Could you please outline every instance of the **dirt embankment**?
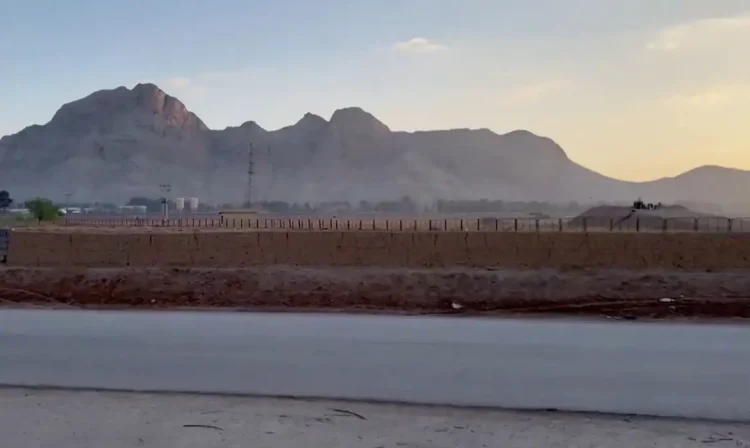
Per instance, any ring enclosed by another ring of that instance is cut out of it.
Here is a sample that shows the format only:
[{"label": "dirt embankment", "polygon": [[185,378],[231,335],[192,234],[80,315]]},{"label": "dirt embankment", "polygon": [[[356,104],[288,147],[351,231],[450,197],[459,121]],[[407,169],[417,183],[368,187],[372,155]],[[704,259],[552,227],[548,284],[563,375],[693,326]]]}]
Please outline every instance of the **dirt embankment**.
[{"label": "dirt embankment", "polygon": [[626,317],[750,317],[750,277],[743,271],[730,271],[722,273],[606,270],[578,271],[539,270],[535,271],[462,269],[413,270],[374,268],[299,268],[279,266],[268,268],[214,269],[40,269],[19,268],[0,270],[0,300],[7,305],[74,307],[183,308],[220,308],[263,310],[309,310],[414,313],[566,314]]}]

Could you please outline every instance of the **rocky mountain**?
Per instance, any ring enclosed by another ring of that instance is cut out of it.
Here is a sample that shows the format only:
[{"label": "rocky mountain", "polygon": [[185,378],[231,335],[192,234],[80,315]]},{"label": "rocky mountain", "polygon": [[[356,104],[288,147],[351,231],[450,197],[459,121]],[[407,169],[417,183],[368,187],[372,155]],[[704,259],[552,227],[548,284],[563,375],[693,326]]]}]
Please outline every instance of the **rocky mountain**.
[{"label": "rocky mountain", "polygon": [[131,89],[102,90],[63,106],[48,124],[31,126],[18,133],[0,139],[0,188],[11,190],[17,198],[41,195],[59,199],[69,192],[78,200],[124,201],[135,195],[158,196],[158,184],[171,183],[174,196],[195,196],[216,202],[240,202],[245,198],[248,151],[252,143],[255,171],[253,187],[255,200],[284,200],[292,202],[348,201],[396,199],[406,195],[422,203],[438,199],[489,199],[560,202],[629,201],[639,195],[652,202],[686,200],[723,204],[746,202],[746,192],[750,190],[750,172],[717,167],[702,167],[677,177],[642,183],[625,182],[603,176],[572,161],[555,141],[522,130],[500,135],[486,129],[473,130],[463,129],[409,133],[394,131],[361,108],[338,109],[329,120],[308,113],[293,125],[269,132],[252,121],[222,130],[211,130],[179,101],[152,84],[139,84]]}]

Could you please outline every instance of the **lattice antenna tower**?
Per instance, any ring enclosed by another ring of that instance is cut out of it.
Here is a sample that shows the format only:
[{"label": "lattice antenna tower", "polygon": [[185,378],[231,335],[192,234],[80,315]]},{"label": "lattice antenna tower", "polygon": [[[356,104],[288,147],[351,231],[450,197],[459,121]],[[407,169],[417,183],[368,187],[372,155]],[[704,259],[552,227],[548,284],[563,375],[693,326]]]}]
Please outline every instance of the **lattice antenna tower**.
[{"label": "lattice antenna tower", "polygon": [[254,161],[254,150],[253,143],[250,143],[249,148],[248,156],[247,175],[247,183],[245,195],[245,206],[249,208],[252,204],[252,199],[253,176],[255,172]]}]

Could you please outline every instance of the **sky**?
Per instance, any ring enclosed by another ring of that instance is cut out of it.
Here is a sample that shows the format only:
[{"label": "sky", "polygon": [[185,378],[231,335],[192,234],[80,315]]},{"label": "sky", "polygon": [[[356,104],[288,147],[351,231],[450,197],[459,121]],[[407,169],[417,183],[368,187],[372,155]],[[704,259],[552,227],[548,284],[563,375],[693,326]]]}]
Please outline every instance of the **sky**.
[{"label": "sky", "polygon": [[327,118],[338,108],[357,106],[369,111],[395,131],[458,128],[489,128],[500,134],[521,128],[554,139],[578,163],[609,176],[640,181],[675,175],[704,164],[750,169],[750,0],[211,0],[0,0],[0,136],[17,132],[27,125],[47,123],[61,105],[101,89],[152,81],[184,103],[215,130],[252,120],[269,130],[295,123],[308,111]]}]

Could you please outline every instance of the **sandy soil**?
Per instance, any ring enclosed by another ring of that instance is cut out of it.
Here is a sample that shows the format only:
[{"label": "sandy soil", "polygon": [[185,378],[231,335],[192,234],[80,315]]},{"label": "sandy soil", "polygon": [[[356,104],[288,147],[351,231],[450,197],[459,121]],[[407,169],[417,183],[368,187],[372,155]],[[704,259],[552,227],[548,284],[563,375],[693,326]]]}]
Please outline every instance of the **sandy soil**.
[{"label": "sandy soil", "polygon": [[0,411],[0,419],[6,447],[102,448],[227,447],[285,448],[290,447],[329,448],[369,448],[402,447],[406,448],[559,447],[637,448],[644,447],[750,447],[750,424],[658,419],[622,416],[459,409],[325,401],[307,401],[238,397],[46,390],[0,389],[0,399],[5,404]]},{"label": "sandy soil", "polygon": [[706,272],[598,270],[565,271],[549,270],[524,270],[441,269],[419,270],[368,268],[301,268],[278,266],[268,268],[218,269],[57,269],[7,268],[0,271],[0,303],[9,306],[177,308],[225,308],[246,310],[335,311],[357,312],[486,314],[547,314],[605,316],[625,318],[647,317],[653,318],[699,317],[750,318],[750,276],[744,271]]}]

